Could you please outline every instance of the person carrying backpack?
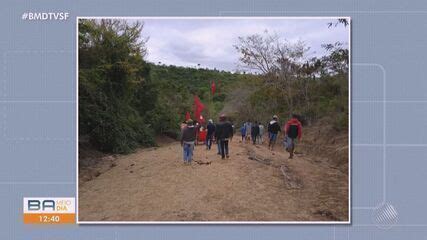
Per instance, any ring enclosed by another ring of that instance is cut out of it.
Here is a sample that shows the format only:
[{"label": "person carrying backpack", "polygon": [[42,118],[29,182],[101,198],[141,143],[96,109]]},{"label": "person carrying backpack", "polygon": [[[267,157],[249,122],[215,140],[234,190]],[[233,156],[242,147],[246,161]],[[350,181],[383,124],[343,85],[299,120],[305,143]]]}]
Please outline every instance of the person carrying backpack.
[{"label": "person carrying backpack", "polygon": [[291,159],[293,158],[296,141],[297,138],[299,142],[302,136],[302,125],[300,121],[298,120],[297,115],[293,114],[290,120],[284,125],[285,133],[286,149],[290,154],[289,158]]},{"label": "person carrying backpack", "polygon": [[282,131],[278,122],[278,118],[277,115],[274,115],[272,119],[269,123],[268,125],[269,141],[269,149],[273,150],[275,144],[277,139],[278,132]]}]

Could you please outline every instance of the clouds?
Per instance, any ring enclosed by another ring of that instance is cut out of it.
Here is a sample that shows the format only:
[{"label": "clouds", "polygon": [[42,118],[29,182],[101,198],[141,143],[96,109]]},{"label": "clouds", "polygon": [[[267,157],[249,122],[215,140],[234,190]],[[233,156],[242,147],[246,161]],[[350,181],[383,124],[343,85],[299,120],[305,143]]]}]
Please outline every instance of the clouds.
[{"label": "clouds", "polygon": [[148,51],[147,60],[156,63],[161,62],[168,65],[173,65],[195,67],[199,63],[201,67],[214,68],[231,71],[236,70],[239,56],[233,45],[237,44],[239,36],[245,36],[257,33],[261,33],[265,31],[278,34],[280,38],[293,42],[300,40],[305,41],[311,49],[310,54],[313,56],[320,56],[326,53],[321,47],[321,44],[339,41],[349,43],[348,35],[349,27],[339,26],[335,28],[328,28],[327,23],[335,20],[331,19],[140,19],[145,23],[143,31],[143,37],[150,37],[147,43]]}]

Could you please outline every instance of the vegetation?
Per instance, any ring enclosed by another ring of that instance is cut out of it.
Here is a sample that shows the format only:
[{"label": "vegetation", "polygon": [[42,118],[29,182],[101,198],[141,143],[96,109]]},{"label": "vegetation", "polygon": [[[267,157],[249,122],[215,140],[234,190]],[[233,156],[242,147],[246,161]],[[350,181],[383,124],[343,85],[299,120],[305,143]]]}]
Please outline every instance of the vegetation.
[{"label": "vegetation", "polygon": [[[140,39],[140,35],[143,26],[140,22],[130,25],[123,21],[115,20],[80,20],[79,25],[79,137],[88,136],[91,143],[102,151],[125,153],[140,145],[154,145],[153,132],[150,127],[150,123],[147,119],[147,113],[154,110],[156,99],[156,95],[149,77],[149,65],[142,59],[146,53],[145,42]],[[154,104],[145,104],[147,101]]]},{"label": "vegetation", "polygon": [[[192,112],[193,95],[198,95],[207,107],[204,114],[207,118],[216,116],[223,107],[227,89],[235,82],[243,77],[239,74],[216,70],[199,69],[160,65],[155,65],[144,60],[147,50],[141,35],[143,24],[139,22],[132,24],[119,20],[80,20],[79,25],[79,139],[88,139],[93,146],[104,152],[127,153],[142,145],[147,146],[155,145],[154,136],[158,134],[165,134],[177,138],[179,131],[179,124],[184,118],[186,111]],[[210,93],[210,85],[212,81],[216,82],[218,90],[213,97]]]},{"label": "vegetation", "polygon": [[[267,121],[273,113],[278,114],[286,119],[293,113],[299,114],[304,123],[308,124],[320,118],[327,117],[334,121],[335,130],[345,130],[348,126],[348,76],[349,54],[348,49],[344,48],[343,43],[326,44],[321,46],[328,51],[329,55],[319,58],[307,59],[307,53],[309,49],[304,42],[290,43],[281,39],[276,35],[265,32],[261,34],[256,34],[239,38],[239,42],[235,47],[240,54],[240,60],[244,68],[260,73],[260,81],[254,83],[255,89],[246,104],[241,104],[237,112],[246,112],[238,115],[253,119]],[[243,121],[247,119],[237,119]]]},{"label": "vegetation", "polygon": [[[206,118],[211,118],[215,119],[224,106],[225,100],[229,90],[234,88],[235,84],[245,79],[244,75],[236,73],[232,73],[224,71],[183,67],[160,65],[151,64],[150,77],[158,90],[158,99],[162,106],[167,110],[167,114],[176,116],[177,121],[172,124],[177,127],[183,119],[187,111],[191,113],[193,109],[193,95],[200,97],[206,108],[203,114]],[[217,90],[213,96],[210,89],[212,82],[215,82]]]},{"label": "vegetation", "polygon": [[[104,152],[129,153],[139,146],[155,146],[154,137],[158,134],[165,134],[176,138],[179,133],[179,125],[183,120],[186,112],[192,112],[194,95],[198,96],[206,107],[203,116],[216,119],[220,112],[228,113],[236,123],[249,119],[266,121],[274,114],[278,114],[285,118],[291,113],[299,113],[309,123],[326,116],[331,117],[337,130],[348,128],[348,51],[341,43],[327,44],[323,46],[330,54],[321,58],[307,59],[308,47],[302,42],[291,44],[267,32],[239,38],[239,42],[235,47],[240,54],[240,62],[244,72],[234,73],[213,69],[189,68],[149,63],[144,59],[147,53],[146,42],[141,36],[144,25],[140,22],[129,23],[121,20],[79,20],[79,140],[86,139],[96,148]],[[212,80],[217,85],[217,91],[213,96],[210,90]]]}]

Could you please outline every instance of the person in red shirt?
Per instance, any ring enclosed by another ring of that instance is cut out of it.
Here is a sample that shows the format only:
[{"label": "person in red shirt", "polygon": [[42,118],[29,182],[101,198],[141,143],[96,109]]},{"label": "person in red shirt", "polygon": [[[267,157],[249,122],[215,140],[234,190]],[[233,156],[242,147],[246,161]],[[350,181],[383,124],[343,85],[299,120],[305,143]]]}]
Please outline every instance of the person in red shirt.
[{"label": "person in red shirt", "polygon": [[298,117],[296,114],[292,114],[292,118],[286,123],[284,127],[285,131],[284,133],[285,135],[285,141],[286,149],[290,154],[289,158],[291,159],[293,158],[296,141],[297,138],[299,142],[300,141],[302,136],[302,125],[300,121],[299,122]]}]

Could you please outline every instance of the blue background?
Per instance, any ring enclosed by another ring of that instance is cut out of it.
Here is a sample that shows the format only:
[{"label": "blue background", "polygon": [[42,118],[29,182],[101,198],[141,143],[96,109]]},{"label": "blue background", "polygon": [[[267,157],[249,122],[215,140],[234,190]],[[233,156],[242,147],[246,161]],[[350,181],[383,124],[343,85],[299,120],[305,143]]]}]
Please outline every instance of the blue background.
[{"label": "blue background", "polygon": [[[167,1],[162,0],[108,1],[28,1],[1,1],[0,6],[0,150],[0,239],[245,239],[427,239],[426,201],[427,165],[427,85],[426,79],[427,27],[427,2],[423,1],[300,0],[240,1],[181,0]],[[22,221],[22,197],[61,196],[75,196],[75,141],[76,137],[75,88],[75,16],[350,16],[352,20],[352,151],[352,225],[194,225],[76,226],[46,226],[24,225]],[[373,220],[374,209],[382,204],[392,205],[398,214],[395,224],[386,228],[377,226]],[[25,21],[21,19],[22,12],[36,12],[62,11],[71,13],[68,21]]]}]

